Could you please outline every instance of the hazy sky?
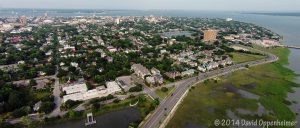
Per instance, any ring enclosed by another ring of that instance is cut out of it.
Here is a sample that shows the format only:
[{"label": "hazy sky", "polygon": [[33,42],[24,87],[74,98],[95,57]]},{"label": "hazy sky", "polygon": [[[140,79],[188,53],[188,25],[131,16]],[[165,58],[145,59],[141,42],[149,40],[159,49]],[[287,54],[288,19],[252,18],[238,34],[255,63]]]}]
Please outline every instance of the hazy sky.
[{"label": "hazy sky", "polygon": [[300,0],[0,0],[0,8],[69,8],[78,9],[76,8],[85,9],[164,9],[168,10],[172,9],[187,10],[223,10],[246,11],[300,11]]}]

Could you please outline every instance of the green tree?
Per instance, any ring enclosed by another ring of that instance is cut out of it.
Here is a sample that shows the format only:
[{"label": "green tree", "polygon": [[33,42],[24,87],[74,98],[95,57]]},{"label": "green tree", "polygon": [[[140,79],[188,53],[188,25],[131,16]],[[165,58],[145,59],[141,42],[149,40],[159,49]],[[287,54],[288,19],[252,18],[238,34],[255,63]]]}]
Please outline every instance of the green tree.
[{"label": "green tree", "polygon": [[47,114],[51,112],[52,112],[55,107],[55,104],[52,102],[43,102],[41,105],[40,110],[39,108],[39,112],[45,112]]},{"label": "green tree", "polygon": [[29,83],[30,86],[36,86],[37,84],[37,83],[35,79],[31,79]]},{"label": "green tree", "polygon": [[25,116],[30,113],[30,107],[28,106],[26,106],[15,110],[12,112],[12,116],[16,118],[20,117]]},{"label": "green tree", "polygon": [[18,108],[22,106],[22,102],[20,98],[22,97],[20,96],[19,92],[15,91],[11,92],[10,91],[8,102],[9,105],[11,110],[16,109],[14,108]]},{"label": "green tree", "polygon": [[82,116],[81,115],[81,113],[73,110],[69,110],[67,114],[67,116],[70,118],[74,118]]},{"label": "green tree", "polygon": [[133,87],[132,86],[129,90],[129,92],[139,92],[143,90],[143,89],[142,85],[138,84],[140,85],[137,85]]},{"label": "green tree", "polygon": [[164,87],[162,87],[161,90],[163,92],[167,92],[168,90],[168,88]]}]

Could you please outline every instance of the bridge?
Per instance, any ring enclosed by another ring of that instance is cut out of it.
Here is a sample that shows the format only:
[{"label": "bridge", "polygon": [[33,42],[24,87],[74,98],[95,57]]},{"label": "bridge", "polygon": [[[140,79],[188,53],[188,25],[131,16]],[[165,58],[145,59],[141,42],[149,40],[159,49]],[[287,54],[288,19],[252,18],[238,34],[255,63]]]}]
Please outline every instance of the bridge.
[{"label": "bridge", "polygon": [[300,46],[296,46],[288,45],[280,45],[278,46],[289,48],[296,49],[300,49]]},{"label": "bridge", "polygon": [[284,47],[296,49],[300,49],[300,46],[286,46]]}]

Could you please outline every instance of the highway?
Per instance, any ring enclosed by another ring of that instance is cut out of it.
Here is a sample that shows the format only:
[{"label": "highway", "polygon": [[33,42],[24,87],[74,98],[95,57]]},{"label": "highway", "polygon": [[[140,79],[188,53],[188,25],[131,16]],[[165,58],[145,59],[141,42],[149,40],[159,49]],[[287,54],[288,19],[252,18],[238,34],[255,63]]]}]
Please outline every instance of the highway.
[{"label": "highway", "polygon": [[236,64],[226,67],[222,69],[214,70],[206,73],[202,73],[197,76],[183,80],[177,85],[175,90],[172,94],[172,95],[166,98],[160,102],[160,104],[153,113],[152,113],[143,126],[146,128],[155,128],[164,127],[168,122],[168,120],[164,121],[168,116],[172,116],[173,112],[175,112],[177,103],[180,103],[181,101],[184,97],[190,87],[198,82],[204,81],[204,80],[227,74],[239,70],[244,69],[247,65],[251,67],[251,66],[262,65],[260,64],[270,63],[274,62],[278,60],[278,57],[272,54],[268,53],[263,53],[268,56],[265,59],[247,62],[244,63]]}]

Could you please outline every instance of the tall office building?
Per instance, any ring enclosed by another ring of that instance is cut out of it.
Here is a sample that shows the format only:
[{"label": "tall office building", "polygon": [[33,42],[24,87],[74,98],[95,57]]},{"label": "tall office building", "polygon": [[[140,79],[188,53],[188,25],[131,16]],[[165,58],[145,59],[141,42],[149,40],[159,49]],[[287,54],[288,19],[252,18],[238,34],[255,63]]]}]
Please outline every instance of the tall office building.
[{"label": "tall office building", "polygon": [[212,42],[217,40],[217,35],[218,31],[216,30],[205,30],[204,32],[204,36],[203,41],[208,42]]},{"label": "tall office building", "polygon": [[27,20],[26,16],[21,16],[19,19],[21,25],[24,26],[27,24]]}]

